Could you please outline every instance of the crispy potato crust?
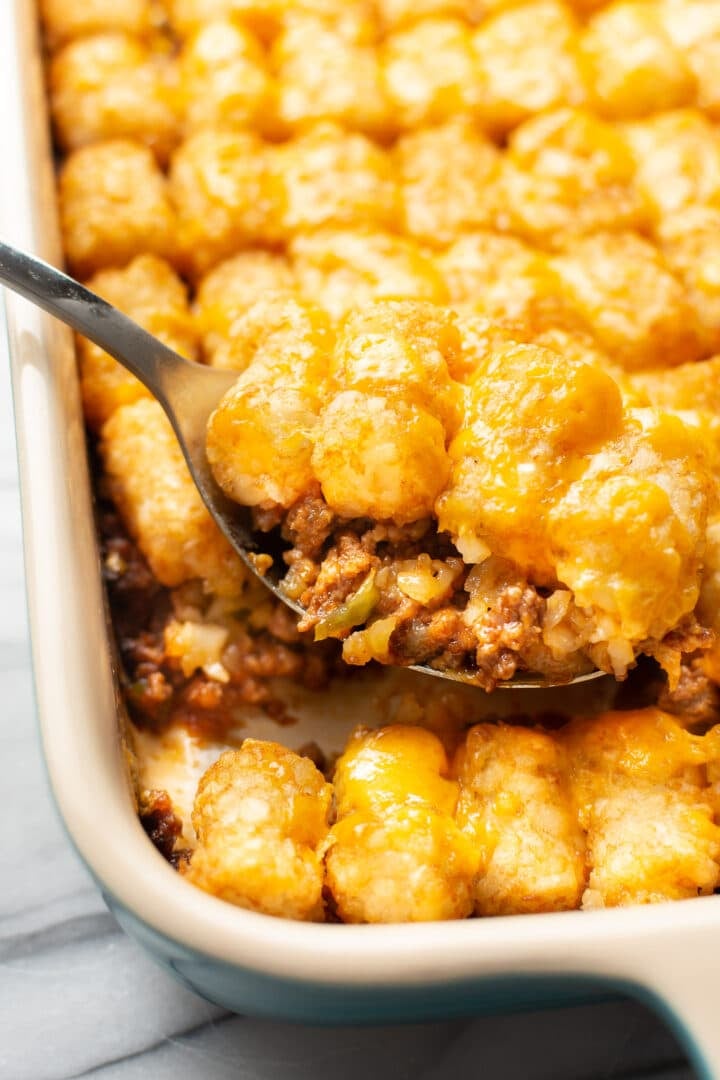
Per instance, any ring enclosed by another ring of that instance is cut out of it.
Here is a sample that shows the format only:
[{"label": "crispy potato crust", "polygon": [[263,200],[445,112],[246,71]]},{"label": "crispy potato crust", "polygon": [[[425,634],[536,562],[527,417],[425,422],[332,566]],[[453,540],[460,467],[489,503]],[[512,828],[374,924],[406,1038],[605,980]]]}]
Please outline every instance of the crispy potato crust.
[{"label": "crispy potato crust", "polygon": [[240,750],[225,752],[201,778],[193,810],[193,823],[199,842],[184,873],[185,878],[207,892],[242,907],[295,919],[316,921],[322,917],[322,863],[318,851],[326,835],[331,789],[309,759],[303,758],[276,743],[246,739]]}]

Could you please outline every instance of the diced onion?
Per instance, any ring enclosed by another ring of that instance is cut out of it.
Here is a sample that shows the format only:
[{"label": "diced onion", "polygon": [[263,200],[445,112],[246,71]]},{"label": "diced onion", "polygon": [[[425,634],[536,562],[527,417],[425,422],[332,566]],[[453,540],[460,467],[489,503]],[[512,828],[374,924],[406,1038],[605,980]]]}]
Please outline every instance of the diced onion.
[{"label": "diced onion", "polygon": [[409,598],[426,605],[440,598],[449,592],[457,575],[457,569],[439,560],[430,560],[422,557],[400,563],[396,579],[398,588]]},{"label": "diced onion", "polygon": [[204,670],[210,678],[226,681],[220,672],[227,674],[221,660],[222,653],[228,638],[228,630],[220,625],[173,620],[166,626],[164,635],[166,652],[170,656],[179,659],[184,676],[189,677],[198,669]]}]

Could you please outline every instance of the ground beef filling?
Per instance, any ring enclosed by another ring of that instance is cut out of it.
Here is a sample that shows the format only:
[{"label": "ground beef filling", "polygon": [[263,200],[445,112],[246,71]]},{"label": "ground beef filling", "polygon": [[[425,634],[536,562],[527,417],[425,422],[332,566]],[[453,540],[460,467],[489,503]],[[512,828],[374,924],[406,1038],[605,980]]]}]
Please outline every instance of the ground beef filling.
[{"label": "ground beef filling", "polygon": [[705,668],[705,660],[701,653],[688,658],[682,665],[677,686],[672,690],[664,684],[657,699],[658,707],[679,717],[685,725],[694,729],[700,729],[720,723],[720,687],[709,678]]},{"label": "ground beef filling", "polygon": [[[242,628],[225,650],[223,658],[229,679],[222,683],[200,670],[185,676],[178,661],[167,653],[164,630],[173,616],[171,592],[158,583],[115,511],[105,505],[100,514],[103,564],[129,708],[135,723],[160,731],[175,723],[206,737],[220,738],[238,722],[237,710],[250,704],[283,724],[293,721],[273,682],[282,677],[317,691],[336,676],[347,677],[352,669],[342,662],[339,643],[331,639],[314,641],[312,632],[349,604],[372,572],[377,593],[372,614],[377,626],[392,619],[385,661],[400,665],[424,664],[470,675],[481,686],[489,689],[520,671],[540,671],[555,682],[565,681],[591,666],[583,656],[554,662],[542,640],[542,623],[547,603],[544,593],[526,582],[501,578],[471,626],[466,620],[468,571],[449,542],[424,522],[403,529],[365,521],[339,522],[317,494],[300,501],[283,517],[268,513],[258,518],[266,529],[280,525],[288,547],[285,585],[308,610],[299,630],[293,613],[275,601],[263,629]],[[720,692],[703,671],[702,651],[708,644],[688,629],[668,635],[665,643],[682,662],[679,681],[673,690],[663,690],[662,705],[668,712],[691,713],[697,722],[714,720],[720,715]],[[447,570],[448,586],[433,603],[419,603],[400,588],[402,566],[417,559],[441,563]],[[355,625],[345,629],[345,660],[354,663],[352,649]],[[367,662],[361,643],[357,663]]]},{"label": "ground beef filling", "polygon": [[293,614],[279,601],[274,604],[262,631],[243,627],[224,650],[223,659],[228,681],[218,681],[199,669],[187,676],[176,658],[167,655],[164,632],[173,615],[171,592],[158,583],[115,511],[104,507],[100,515],[103,566],[128,703],[134,722],[159,731],[176,723],[209,737],[221,738],[237,721],[237,709],[249,705],[258,706],[282,724],[294,720],[274,688],[274,679],[288,678],[310,689],[323,689],[332,676],[347,670],[340,660],[338,645],[332,641],[314,644],[310,635],[299,633]]},{"label": "ground beef filling", "polygon": [[[471,624],[466,617],[469,599],[467,566],[446,534],[439,533],[430,519],[403,527],[361,519],[350,521],[339,519],[325,503],[318,488],[298,501],[284,516],[265,511],[255,513],[255,527],[265,531],[279,526],[289,548],[283,556],[287,567],[282,588],[306,610],[298,625],[302,631],[313,630],[317,641],[333,635],[344,641],[343,657],[349,663],[363,664],[372,658],[403,666],[422,664],[467,675],[488,691],[519,671],[545,671],[554,664],[543,648],[541,630],[546,600],[539,590],[515,573],[488,594],[484,610],[474,611]],[[556,665],[551,673],[555,681],[567,680],[592,666],[583,658],[574,657],[572,664]],[[364,641],[356,631],[365,625],[374,641]]]},{"label": "ground beef filling", "polygon": [[[352,666],[373,660],[404,666],[419,664],[456,673],[488,690],[518,674],[540,675],[552,683],[563,683],[604,664],[590,640],[591,619],[578,608],[568,616],[566,637],[578,642],[563,652],[543,632],[558,616],[547,618],[553,590],[536,586],[511,562],[494,555],[481,567],[467,567],[447,534],[439,533],[430,518],[404,527],[362,519],[346,520],[332,513],[317,485],[288,510],[255,510],[254,525],[260,531],[278,530],[287,546],[282,589],[305,609],[298,629],[313,632],[316,642],[335,637],[343,642],[343,659]],[[660,642],[649,642],[647,651],[656,657],[675,685],[683,657],[707,646],[694,619],[688,621]],[[572,596],[559,584],[560,593],[570,602]]]},{"label": "ground beef filling", "polygon": [[182,833],[182,823],[179,817],[175,814],[169,794],[164,790],[147,790],[142,793],[139,799],[139,815],[142,826],[152,842],[163,856],[176,868],[183,862],[188,862],[190,855],[189,850],[177,845]]}]

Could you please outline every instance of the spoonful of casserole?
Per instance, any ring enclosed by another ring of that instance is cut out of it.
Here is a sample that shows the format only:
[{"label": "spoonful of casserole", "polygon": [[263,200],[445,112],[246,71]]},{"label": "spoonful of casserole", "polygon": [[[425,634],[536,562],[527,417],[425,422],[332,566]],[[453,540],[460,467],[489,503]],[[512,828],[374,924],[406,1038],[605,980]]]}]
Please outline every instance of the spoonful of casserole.
[{"label": "spoonful of casserole", "polygon": [[37,259],[0,244],[0,280],[96,343],[138,377],[164,408],[206,507],[247,567],[300,616],[299,626],[319,639],[339,638],[346,662],[397,664],[490,689],[570,683],[606,672],[622,679],[641,653],[651,654],[672,674],[703,635],[692,614],[698,598],[711,478],[701,437],[678,418],[653,408],[626,406],[617,383],[602,368],[542,347],[496,339],[483,319],[427,303],[384,301],[353,312],[337,327],[320,307],[277,293],[247,310],[237,331],[232,371],[186,361],[85,287]]}]

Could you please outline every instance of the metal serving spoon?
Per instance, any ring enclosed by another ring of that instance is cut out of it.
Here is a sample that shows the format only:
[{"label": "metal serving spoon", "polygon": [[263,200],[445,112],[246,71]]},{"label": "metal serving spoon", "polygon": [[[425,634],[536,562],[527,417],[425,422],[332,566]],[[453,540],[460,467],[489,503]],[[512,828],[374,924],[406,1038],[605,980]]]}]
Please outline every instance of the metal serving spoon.
[{"label": "metal serving spoon", "polygon": [[[276,568],[265,574],[259,570],[254,556],[268,553],[258,544],[258,534],[253,530],[250,510],[228,499],[212,476],[205,452],[206,429],[209,417],[223,395],[236,381],[239,373],[209,367],[184,359],[104,300],[65,274],[41,260],[0,242],[0,282],[34,303],[102,348],[141,381],[162,406],[175,432],[194,481],[207,508],[244,563],[275,596],[300,615],[304,609],[283,592]],[[473,684],[472,672],[437,670],[426,665],[416,665],[413,669],[431,675],[465,683]],[[525,675],[498,685],[504,688],[522,689],[541,688],[555,685],[539,677]],[[602,672],[594,671],[574,678],[573,684],[602,676]]]}]

